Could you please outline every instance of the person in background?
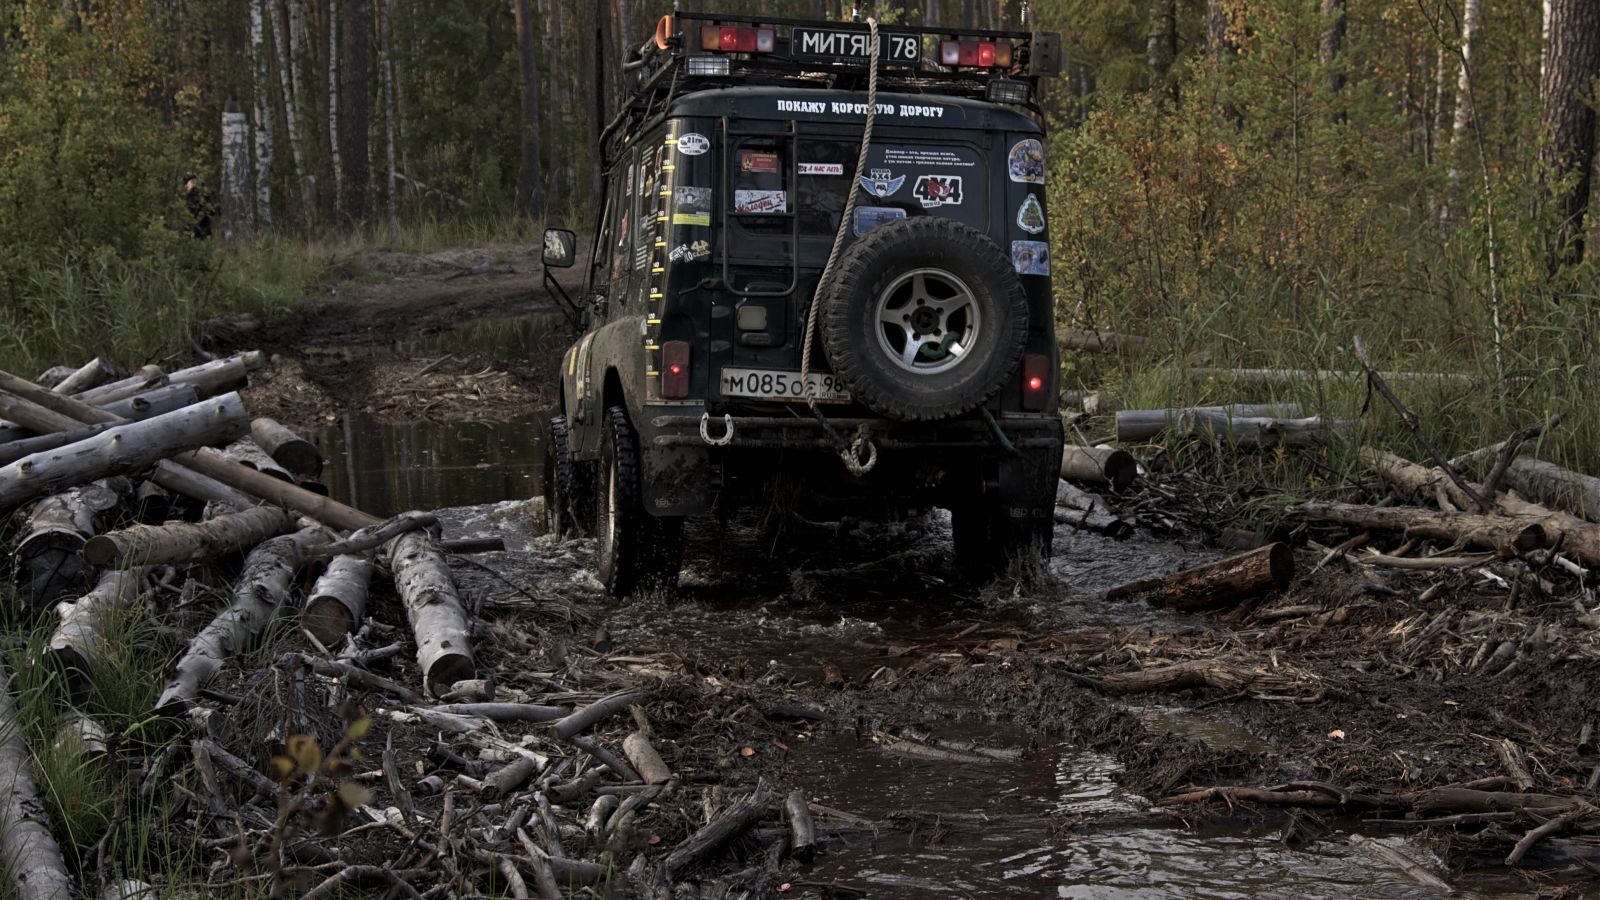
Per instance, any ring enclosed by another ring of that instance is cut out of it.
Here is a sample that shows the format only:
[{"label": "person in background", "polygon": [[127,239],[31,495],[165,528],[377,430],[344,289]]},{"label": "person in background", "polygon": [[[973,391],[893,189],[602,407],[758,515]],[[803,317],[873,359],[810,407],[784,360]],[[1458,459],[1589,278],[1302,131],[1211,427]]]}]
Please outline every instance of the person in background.
[{"label": "person in background", "polygon": [[191,218],[191,235],[197,239],[206,239],[211,236],[214,207],[213,197],[204,189],[195,173],[188,173],[184,181],[184,201]]}]

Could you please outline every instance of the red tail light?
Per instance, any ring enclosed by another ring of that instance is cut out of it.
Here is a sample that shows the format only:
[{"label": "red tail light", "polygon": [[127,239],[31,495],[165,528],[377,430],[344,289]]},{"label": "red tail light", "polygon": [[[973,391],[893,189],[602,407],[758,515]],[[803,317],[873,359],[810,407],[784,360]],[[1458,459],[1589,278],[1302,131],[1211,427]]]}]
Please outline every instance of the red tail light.
[{"label": "red tail light", "polygon": [[941,65],[990,68],[1009,68],[1012,64],[1013,46],[1006,42],[945,40],[940,42],[940,61]]},{"label": "red tail light", "polygon": [[1023,357],[1022,368],[1022,387],[1021,408],[1026,411],[1042,411],[1046,406],[1050,382],[1048,357],[1038,354],[1028,354]]},{"label": "red tail light", "polygon": [[683,399],[688,397],[690,381],[690,344],[684,341],[667,341],[662,344],[661,395],[664,399]]},{"label": "red tail light", "polygon": [[775,31],[771,28],[761,28],[742,26],[726,26],[706,25],[701,28],[700,49],[706,51],[735,53],[771,53],[775,48]]}]

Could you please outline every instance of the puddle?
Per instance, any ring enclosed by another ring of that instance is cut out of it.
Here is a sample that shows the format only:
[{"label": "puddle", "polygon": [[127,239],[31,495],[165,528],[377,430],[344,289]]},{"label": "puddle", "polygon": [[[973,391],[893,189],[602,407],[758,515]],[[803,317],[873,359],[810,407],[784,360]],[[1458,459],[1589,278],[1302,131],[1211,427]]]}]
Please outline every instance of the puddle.
[{"label": "puddle", "polygon": [[545,311],[521,315],[474,319],[443,332],[432,334],[413,341],[400,343],[396,348],[397,353],[416,356],[448,353],[485,355],[497,359],[531,361],[535,358],[535,348],[552,341],[563,343],[570,338],[571,329],[565,317],[558,312]]},{"label": "puddle", "polygon": [[464,506],[530,498],[542,492],[543,450],[539,415],[491,424],[465,423],[382,423],[353,414],[315,438],[327,461],[322,476],[334,498],[383,518],[409,510]]}]

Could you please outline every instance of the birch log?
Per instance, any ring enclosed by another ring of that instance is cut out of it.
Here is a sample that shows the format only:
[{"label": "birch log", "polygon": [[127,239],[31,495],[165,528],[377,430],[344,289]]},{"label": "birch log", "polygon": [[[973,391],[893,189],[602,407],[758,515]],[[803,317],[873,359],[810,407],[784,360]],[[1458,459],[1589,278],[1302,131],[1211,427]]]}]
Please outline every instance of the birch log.
[{"label": "birch log", "polygon": [[200,562],[250,548],[272,537],[286,533],[294,528],[297,516],[278,507],[258,506],[245,510],[221,514],[198,523],[177,523],[157,525],[138,525],[90,538],[82,548],[82,556],[90,564],[99,568],[126,568],[145,565],[182,565]]},{"label": "birch log", "polygon": [[225,660],[243,651],[260,636],[279,609],[307,546],[327,540],[325,529],[314,527],[264,542],[248,555],[229,606],[221,612],[192,640],[157,702],[157,711],[165,715],[180,712],[196,697],[203,686],[222,666]]},{"label": "birch log", "polygon": [[395,586],[405,606],[408,619],[416,636],[418,664],[423,674],[424,693],[441,692],[457,681],[474,678],[475,668],[466,616],[444,557],[435,541],[423,532],[410,532],[395,539],[387,547]]},{"label": "birch log", "polygon": [[234,439],[248,430],[248,418],[239,395],[232,393],[215,400],[139,422],[113,428],[75,444],[26,457],[0,469],[0,508],[10,507],[105,476],[137,471],[175,454]]},{"label": "birch log", "polygon": [[1222,406],[1119,411],[1115,414],[1117,438],[1118,443],[1135,443],[1149,440],[1178,425],[1186,413],[1213,415],[1225,418],[1296,418],[1302,415],[1301,406],[1292,404],[1237,404]]},{"label": "birch log", "polygon": [[202,398],[200,391],[193,385],[176,384],[163,386],[129,397],[100,404],[101,408],[112,415],[132,421],[139,421],[197,404]]},{"label": "birch log", "polygon": [[53,389],[63,380],[74,373],[75,369],[69,366],[55,366],[46,370],[35,379],[36,383],[44,387]]},{"label": "birch log", "polygon": [[170,384],[190,384],[199,389],[204,397],[244,385],[250,373],[264,367],[267,361],[264,353],[260,351],[247,352],[180,370],[168,376]]},{"label": "birch log", "polygon": [[87,439],[114,426],[110,424],[91,426],[81,426],[72,431],[40,435],[7,442],[0,442],[0,465],[8,465],[29,455],[55,449]]},{"label": "birch log", "polygon": [[26,608],[38,613],[62,597],[80,595],[93,585],[96,575],[80,554],[87,541],[98,532],[105,515],[117,506],[121,498],[105,484],[89,484],[39,500],[28,512],[23,539],[18,542],[13,557],[13,577]]},{"label": "birch log", "polygon": [[246,467],[270,476],[281,481],[293,483],[294,480],[290,473],[277,464],[267,453],[250,438],[246,436],[228,445],[223,452],[226,457]]},{"label": "birch log", "polygon": [[364,617],[373,565],[365,555],[339,555],[331,560],[326,571],[317,581],[306,603],[301,618],[301,626],[325,646],[332,647],[355,630]]},{"label": "birch log", "polygon": [[74,398],[92,405],[102,405],[150,391],[168,384],[168,376],[158,366],[148,365],[127,378],[96,387],[74,395]]},{"label": "birch log", "polygon": [[646,784],[664,784],[672,779],[672,772],[651,743],[648,736],[642,732],[634,731],[623,742],[624,755],[640,774]]},{"label": "birch log", "polygon": [[103,572],[94,588],[73,602],[57,604],[55,611],[60,621],[50,638],[48,653],[72,679],[74,672],[86,675],[91,672],[96,661],[102,657],[108,645],[107,620],[115,610],[129,606],[141,595],[149,569]]},{"label": "birch log", "polygon": [[98,357],[78,369],[51,389],[58,393],[72,395],[97,387],[112,380],[115,374],[109,363]]},{"label": "birch log", "polygon": [[0,818],[0,867],[11,879],[11,896],[16,900],[73,900],[72,886],[60,848],[53,837],[44,802],[40,796],[31,770],[30,756],[9,688],[9,675],[0,667],[0,789],[3,793],[4,803]]},{"label": "birch log", "polygon": [[294,475],[306,478],[317,478],[322,472],[324,458],[313,444],[271,418],[259,417],[251,422],[251,436],[255,443],[283,468]]},{"label": "birch log", "polygon": [[1290,507],[1287,512],[1303,520],[1325,521],[1360,528],[1400,532],[1410,537],[1445,541],[1495,550],[1505,556],[1549,546],[1550,537],[1537,518],[1525,516],[1492,516],[1461,513],[1451,513],[1404,507],[1382,507],[1329,502],[1307,502]]},{"label": "birch log", "polygon": [[1063,448],[1060,477],[1069,480],[1109,485],[1118,489],[1127,487],[1137,477],[1138,465],[1134,458],[1125,451],[1107,447],[1092,447],[1069,445]]},{"label": "birch log", "polygon": [[1525,496],[1546,506],[1564,510],[1594,522],[1600,522],[1600,479],[1568,470],[1547,461],[1529,458],[1517,458],[1510,463],[1505,474],[1506,483]]}]

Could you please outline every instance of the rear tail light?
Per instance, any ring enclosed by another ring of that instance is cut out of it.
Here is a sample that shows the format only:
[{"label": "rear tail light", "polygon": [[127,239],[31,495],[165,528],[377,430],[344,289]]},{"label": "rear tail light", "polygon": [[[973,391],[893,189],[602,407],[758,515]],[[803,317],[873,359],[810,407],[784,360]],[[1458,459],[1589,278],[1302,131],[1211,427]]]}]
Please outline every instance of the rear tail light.
[{"label": "rear tail light", "polygon": [[1042,411],[1046,406],[1050,382],[1049,373],[1049,360],[1046,356],[1038,354],[1028,354],[1023,357],[1022,368],[1022,387],[1021,408],[1026,411]]},{"label": "rear tail light", "polygon": [[690,370],[690,344],[684,341],[667,341],[662,344],[661,386],[661,396],[665,399],[683,399],[689,396]]},{"label": "rear tail light", "polygon": [[706,25],[701,28],[700,49],[704,51],[736,53],[769,53],[775,50],[775,31],[769,27],[761,28],[742,26],[726,26]]},{"label": "rear tail light", "polygon": [[1008,68],[1012,65],[1013,53],[1013,46],[1006,42],[945,40],[940,42],[940,61],[942,65],[987,68]]}]

